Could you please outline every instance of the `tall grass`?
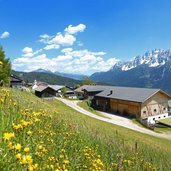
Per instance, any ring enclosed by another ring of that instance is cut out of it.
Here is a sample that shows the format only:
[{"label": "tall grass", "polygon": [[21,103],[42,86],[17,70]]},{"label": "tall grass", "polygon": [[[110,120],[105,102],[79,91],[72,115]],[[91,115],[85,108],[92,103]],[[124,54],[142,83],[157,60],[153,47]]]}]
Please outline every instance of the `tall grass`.
[{"label": "tall grass", "polygon": [[171,141],[153,137],[110,124],[82,115],[78,112],[68,107],[64,104],[56,100],[52,101],[48,101],[40,99],[29,93],[14,90],[0,89],[0,116],[1,120],[0,131],[0,170],[54,170],[74,170],[123,170],[127,171],[138,170],[169,170],[171,163]]}]

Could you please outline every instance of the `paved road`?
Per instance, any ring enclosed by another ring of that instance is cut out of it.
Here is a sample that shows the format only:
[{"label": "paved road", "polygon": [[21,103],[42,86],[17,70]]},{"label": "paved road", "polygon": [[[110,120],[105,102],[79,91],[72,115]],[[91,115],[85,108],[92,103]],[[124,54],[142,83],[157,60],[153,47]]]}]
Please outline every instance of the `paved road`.
[{"label": "paved road", "polygon": [[170,139],[171,141],[171,134],[169,133],[157,133],[153,131],[139,126],[131,121],[130,119],[115,115],[104,112],[101,112],[102,115],[104,115],[104,118],[103,116],[99,116],[92,113],[84,109],[77,105],[78,101],[74,100],[69,100],[61,98],[56,98],[56,99],[61,101],[67,105],[68,106],[76,110],[81,113],[91,117],[94,118],[110,123],[124,127],[132,130],[147,134],[158,137],[163,138]]}]

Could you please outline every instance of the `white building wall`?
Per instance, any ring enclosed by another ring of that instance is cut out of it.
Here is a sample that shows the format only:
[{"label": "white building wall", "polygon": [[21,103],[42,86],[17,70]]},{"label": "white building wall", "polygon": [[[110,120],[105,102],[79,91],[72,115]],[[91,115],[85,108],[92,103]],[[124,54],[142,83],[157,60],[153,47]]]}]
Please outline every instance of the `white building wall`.
[{"label": "white building wall", "polygon": [[163,113],[165,114],[162,114],[151,116],[147,118],[148,123],[153,124],[155,124],[156,119],[157,120],[164,119],[168,117],[168,113]]}]

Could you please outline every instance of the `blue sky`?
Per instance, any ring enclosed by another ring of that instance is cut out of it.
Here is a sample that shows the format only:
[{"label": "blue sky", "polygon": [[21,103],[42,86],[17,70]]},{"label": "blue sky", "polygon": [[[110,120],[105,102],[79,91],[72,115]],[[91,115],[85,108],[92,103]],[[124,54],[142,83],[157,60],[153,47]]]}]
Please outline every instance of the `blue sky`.
[{"label": "blue sky", "polygon": [[62,72],[90,74],[97,71],[106,71],[119,60],[126,61],[149,50],[152,50],[156,48],[171,49],[171,12],[170,8],[171,4],[171,0],[85,0],[26,0],[0,0],[1,7],[0,14],[0,44],[5,49],[6,56],[10,58],[14,69],[18,70],[29,71],[41,68]]}]

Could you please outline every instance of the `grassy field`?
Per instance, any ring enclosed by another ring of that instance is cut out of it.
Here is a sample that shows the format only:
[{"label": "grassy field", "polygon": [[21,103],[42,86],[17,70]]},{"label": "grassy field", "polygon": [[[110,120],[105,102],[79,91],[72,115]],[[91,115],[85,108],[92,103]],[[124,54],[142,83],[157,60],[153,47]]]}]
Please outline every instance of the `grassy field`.
[{"label": "grassy field", "polygon": [[[169,127],[154,127],[154,130],[153,131],[157,133],[164,133],[168,132],[171,133],[171,128]],[[137,120],[134,118],[135,119],[131,119],[133,123],[137,124],[138,126],[148,129],[150,128],[148,128],[143,125]]]},{"label": "grassy field", "polygon": [[99,112],[98,111],[93,109],[90,105],[90,100],[84,100],[79,102],[78,101],[78,106],[79,106],[88,111],[99,116],[105,117],[106,118],[110,118],[103,115]]},{"label": "grassy field", "polygon": [[117,126],[100,121],[81,114],[62,103],[56,100],[52,101],[48,101],[40,99],[29,93],[19,91],[15,90],[9,91],[5,89],[0,89],[0,116],[1,120],[0,131],[0,170],[8,171],[15,170],[46,170],[67,171],[71,170],[75,171],[84,170],[92,170],[96,171],[105,170],[115,170],[134,171],[140,170],[149,171],[161,170],[165,171],[170,169],[171,161],[171,141],[154,137]]},{"label": "grassy field", "polygon": [[162,119],[158,120],[159,123],[162,123],[171,127],[171,116],[170,118]]}]

